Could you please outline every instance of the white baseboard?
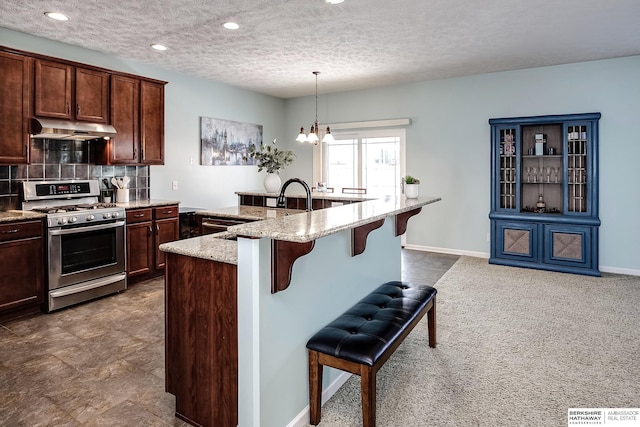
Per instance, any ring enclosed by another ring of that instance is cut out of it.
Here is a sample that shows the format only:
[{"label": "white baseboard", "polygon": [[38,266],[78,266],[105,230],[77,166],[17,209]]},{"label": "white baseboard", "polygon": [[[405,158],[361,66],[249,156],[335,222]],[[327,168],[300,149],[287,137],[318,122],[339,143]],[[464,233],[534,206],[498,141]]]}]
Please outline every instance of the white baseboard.
[{"label": "white baseboard", "polygon": [[[489,259],[489,253],[471,251],[457,250],[445,248],[432,247],[416,245],[405,245],[404,248],[411,250],[423,251],[456,255],[482,258]],[[636,276],[640,276],[640,270],[615,267],[599,266],[599,270],[602,272],[617,274]]]},{"label": "white baseboard", "polygon": [[[322,405],[332,397],[337,391],[352,375],[352,374],[346,372],[342,372],[330,385],[322,394],[322,398],[321,401]],[[303,427],[308,425],[310,420],[310,416],[309,412],[310,408],[308,404],[286,427]]]},{"label": "white baseboard", "polygon": [[405,249],[431,252],[448,254],[455,255],[475,257],[489,259],[489,253],[471,251],[459,250],[444,248],[423,246],[417,245],[412,245],[408,244],[403,246]]},{"label": "white baseboard", "polygon": [[629,275],[636,276],[640,276],[640,270],[614,267],[600,266],[599,269],[602,272],[612,273],[616,274]]}]

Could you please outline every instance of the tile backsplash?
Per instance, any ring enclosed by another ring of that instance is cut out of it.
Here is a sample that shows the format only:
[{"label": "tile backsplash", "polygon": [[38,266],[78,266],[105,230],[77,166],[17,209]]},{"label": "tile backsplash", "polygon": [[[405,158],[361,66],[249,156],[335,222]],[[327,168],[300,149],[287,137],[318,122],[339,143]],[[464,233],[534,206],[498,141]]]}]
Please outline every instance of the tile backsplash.
[{"label": "tile backsplash", "polygon": [[28,181],[78,179],[99,179],[101,189],[106,189],[101,178],[106,178],[110,184],[112,177],[121,177],[126,175],[130,177],[129,192],[130,200],[148,199],[150,194],[150,166],[111,166],[92,164],[91,141],[68,141],[45,139],[31,139],[30,165],[0,165],[0,210],[21,209],[20,182]]}]

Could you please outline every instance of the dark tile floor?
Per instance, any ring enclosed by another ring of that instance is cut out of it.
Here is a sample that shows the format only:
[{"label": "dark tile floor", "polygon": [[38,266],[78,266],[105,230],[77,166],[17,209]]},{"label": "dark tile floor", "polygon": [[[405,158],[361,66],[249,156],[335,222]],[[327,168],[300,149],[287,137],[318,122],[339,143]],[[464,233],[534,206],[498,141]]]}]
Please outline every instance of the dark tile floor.
[{"label": "dark tile floor", "polygon": [[[0,426],[20,427],[47,426],[189,426],[174,416],[175,398],[164,391],[164,295],[162,278],[136,284],[122,293],[49,314],[43,314],[0,324]],[[403,250],[402,261],[402,274],[404,280],[433,284],[456,262],[457,256]]]}]

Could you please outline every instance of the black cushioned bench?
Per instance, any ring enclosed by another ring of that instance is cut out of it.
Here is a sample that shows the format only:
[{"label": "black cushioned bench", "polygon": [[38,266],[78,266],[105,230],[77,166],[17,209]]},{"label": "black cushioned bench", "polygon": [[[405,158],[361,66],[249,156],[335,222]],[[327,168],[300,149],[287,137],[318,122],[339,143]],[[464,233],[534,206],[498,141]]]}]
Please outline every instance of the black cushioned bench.
[{"label": "black cushioned bench", "polygon": [[391,281],[380,286],[346,312],[315,334],[307,343],[309,358],[309,383],[310,421],[312,425],[318,425],[321,415],[322,374],[323,366],[328,366],[361,376],[361,390],[363,425],[369,427],[375,427],[376,395],[376,373],[393,353],[424,315],[428,313],[429,346],[436,348],[436,289],[428,286],[415,285],[399,281]]}]

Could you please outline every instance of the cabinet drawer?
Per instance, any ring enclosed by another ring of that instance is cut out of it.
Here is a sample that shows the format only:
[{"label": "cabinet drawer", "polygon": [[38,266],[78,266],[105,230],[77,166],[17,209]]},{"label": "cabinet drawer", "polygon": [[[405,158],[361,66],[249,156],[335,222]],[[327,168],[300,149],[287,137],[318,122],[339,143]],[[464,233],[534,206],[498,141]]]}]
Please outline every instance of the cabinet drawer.
[{"label": "cabinet drawer", "polygon": [[155,219],[159,219],[174,218],[178,217],[178,206],[176,205],[170,205],[172,206],[168,206],[158,207],[154,209],[155,213]]},{"label": "cabinet drawer", "polygon": [[27,222],[16,222],[3,225],[0,225],[0,241],[6,241],[34,237],[41,237],[43,234],[42,221],[29,221]]},{"label": "cabinet drawer", "polygon": [[126,213],[126,219],[127,223],[134,223],[146,221],[152,221],[152,208],[147,209],[143,209],[127,210]]}]

